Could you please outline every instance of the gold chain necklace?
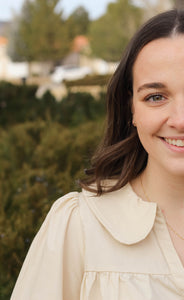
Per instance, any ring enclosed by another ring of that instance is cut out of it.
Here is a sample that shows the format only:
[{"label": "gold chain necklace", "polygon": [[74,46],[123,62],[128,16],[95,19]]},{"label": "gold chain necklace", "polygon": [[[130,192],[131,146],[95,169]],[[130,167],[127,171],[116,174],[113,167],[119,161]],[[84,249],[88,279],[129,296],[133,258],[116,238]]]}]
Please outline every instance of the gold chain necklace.
[{"label": "gold chain necklace", "polygon": [[[168,223],[166,219],[165,220],[167,225],[172,232],[179,238],[183,240],[184,240],[184,237],[182,236],[174,230],[174,228]],[[146,192],[143,185],[142,178],[140,175],[140,179],[143,192],[146,199],[150,202],[151,202],[151,201]]]}]

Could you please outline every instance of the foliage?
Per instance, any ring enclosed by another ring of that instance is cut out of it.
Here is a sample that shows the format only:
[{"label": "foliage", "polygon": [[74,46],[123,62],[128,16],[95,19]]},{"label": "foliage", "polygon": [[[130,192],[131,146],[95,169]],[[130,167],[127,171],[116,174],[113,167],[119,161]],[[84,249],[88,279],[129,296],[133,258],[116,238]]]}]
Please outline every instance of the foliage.
[{"label": "foliage", "polygon": [[25,1],[22,7],[22,11],[20,16],[16,18],[15,22],[16,23],[11,36],[13,40],[10,44],[14,44],[9,52],[12,57],[17,59],[30,61],[30,62],[34,60],[39,61],[56,61],[64,56],[68,52],[70,44],[69,43],[65,27],[65,22],[62,16],[62,12],[58,12],[56,9],[59,3],[59,0],[25,0]]},{"label": "foliage", "polygon": [[103,58],[108,61],[115,61],[119,60],[122,52],[131,36],[141,23],[142,19],[143,9],[134,5],[132,0],[116,0],[116,2],[109,4],[106,13],[97,20],[91,21],[88,13],[83,6],[79,6],[67,19],[63,19],[63,12],[58,10],[59,0],[24,0],[21,14],[14,19],[9,46],[9,53],[14,60],[41,61],[53,62],[56,63],[66,56],[71,49],[73,39],[78,35],[85,35],[89,36],[93,55],[99,57]]},{"label": "foliage", "polygon": [[79,7],[75,9],[71,15],[70,15],[66,21],[67,30],[70,40],[72,41],[74,37],[75,37],[78,35],[85,35],[88,33],[88,29],[90,22],[88,13],[83,6],[79,6]]},{"label": "foliage", "polygon": [[29,35],[31,38],[32,34],[31,29],[32,17],[32,13],[33,9],[32,5],[31,0],[25,0],[23,3],[21,13],[19,16],[15,16],[12,22],[9,39],[10,40],[8,46],[8,53],[13,60],[17,61],[21,61],[25,60],[30,61],[33,59],[32,53],[31,42],[28,41],[28,36],[27,36],[25,41],[24,39],[24,34]]},{"label": "foliage", "polygon": [[38,86],[18,86],[10,84],[11,83],[1,82],[0,85],[0,115],[1,113],[0,124],[2,126],[9,126],[18,123],[40,119],[46,119],[49,114],[53,117],[56,110],[56,103],[55,98],[50,94],[45,94],[41,102],[35,95]]},{"label": "foliage", "polygon": [[61,113],[60,115],[59,122],[65,125],[70,124],[70,126],[75,126],[81,123],[84,123],[89,120],[94,120],[98,117],[104,115],[104,108],[105,106],[103,94],[101,100],[95,100],[92,96],[87,93],[71,93],[66,97],[64,98],[60,104],[60,109]]},{"label": "foliage", "polygon": [[122,52],[130,38],[137,28],[141,23],[142,19],[142,9],[131,4],[129,0],[118,0],[114,3],[109,3],[107,11],[102,17],[91,23],[89,34],[90,38],[93,55],[100,57],[108,61],[119,61]]},{"label": "foliage", "polygon": [[65,84],[67,88],[69,88],[75,86],[100,86],[102,87],[107,86],[107,85],[109,81],[112,76],[111,74],[106,74],[108,75],[89,75],[82,79],[80,79],[72,81],[65,81]]},{"label": "foliage", "polygon": [[87,164],[87,157],[94,149],[99,139],[102,125],[100,121],[91,123],[87,123],[76,128],[69,129],[58,123],[40,121],[36,121],[12,126],[8,131],[0,130],[0,182],[1,210],[0,218],[1,242],[1,252],[0,256],[2,276],[0,290],[0,299],[7,299],[8,295],[14,284],[26,253],[31,242],[43,219],[54,200],[70,191],[78,189],[75,180],[81,177],[83,170]]},{"label": "foliage", "polygon": [[86,120],[93,120],[100,116],[104,115],[104,96],[102,93],[97,100],[92,97],[89,93],[78,93],[74,94],[70,93],[60,102],[57,102],[55,98],[49,92],[45,93],[41,99],[36,98],[35,93],[36,95],[37,86],[18,86],[10,84],[11,83],[1,82],[0,85],[0,126],[5,127],[11,126],[16,124],[25,122],[29,121],[46,120],[58,121],[62,124],[69,126],[75,126],[80,124],[86,122]]},{"label": "foliage", "polygon": [[8,300],[28,249],[32,240],[40,226],[53,201],[70,191],[80,189],[75,181],[83,176],[83,170],[89,165],[89,158],[96,147],[101,135],[103,129],[104,109],[104,95],[100,95],[100,99],[96,100],[90,94],[84,93],[70,94],[59,103],[48,92],[39,101],[35,96],[36,86],[16,86],[1,81],[0,88],[0,112],[1,116],[0,121],[0,197],[1,201],[0,212],[0,239],[1,243],[0,262],[1,266],[0,297],[1,300]]}]

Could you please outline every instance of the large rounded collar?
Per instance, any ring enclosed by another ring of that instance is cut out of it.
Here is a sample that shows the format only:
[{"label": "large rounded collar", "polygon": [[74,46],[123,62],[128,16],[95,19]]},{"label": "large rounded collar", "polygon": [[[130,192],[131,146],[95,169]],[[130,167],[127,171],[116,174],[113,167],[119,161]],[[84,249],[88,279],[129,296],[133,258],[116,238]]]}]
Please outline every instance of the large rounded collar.
[{"label": "large rounded collar", "polygon": [[144,239],[150,232],[153,226],[155,219],[157,206],[156,203],[152,203],[144,201],[138,197],[132,189],[131,185],[129,184],[120,189],[116,191],[98,196],[88,191],[84,190],[82,192],[87,203],[89,207],[100,222],[109,232],[116,240],[122,243],[129,245],[137,243]]}]

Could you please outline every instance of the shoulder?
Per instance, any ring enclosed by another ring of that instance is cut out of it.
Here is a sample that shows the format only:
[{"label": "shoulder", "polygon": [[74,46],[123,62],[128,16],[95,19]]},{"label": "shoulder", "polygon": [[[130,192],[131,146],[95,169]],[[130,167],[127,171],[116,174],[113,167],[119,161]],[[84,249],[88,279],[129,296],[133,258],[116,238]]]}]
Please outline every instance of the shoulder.
[{"label": "shoulder", "polygon": [[[83,233],[80,219],[79,208],[79,193],[73,192],[62,197],[55,201],[50,210],[38,233],[35,237],[32,243],[23,265],[13,292],[11,299],[27,300],[40,299],[50,300],[54,294],[54,299],[61,299],[61,293],[65,299],[71,299],[69,294],[78,295],[80,291],[80,286],[82,279],[84,264],[84,246]],[[77,276],[74,277],[72,271],[77,272]],[[65,286],[60,284],[65,281]],[[69,290],[65,288],[65,287],[70,286]]]},{"label": "shoulder", "polygon": [[53,220],[55,223],[62,218],[62,220],[65,219],[69,218],[73,213],[74,212],[78,210],[79,206],[79,197],[80,193],[76,192],[71,192],[59,198],[55,201],[51,207],[51,208],[46,217],[45,221],[46,223],[48,219],[50,220],[54,219]]},{"label": "shoulder", "polygon": [[74,209],[78,207],[79,203],[79,192],[71,192],[57,199],[53,204],[49,212],[49,214],[58,213],[62,213],[64,209],[65,210],[69,210],[70,212]]},{"label": "shoulder", "polygon": [[[64,235],[68,235],[68,230],[72,233],[72,237],[75,241],[75,234],[79,234],[82,230],[81,217],[80,219],[79,205],[80,193],[76,192],[71,192],[61,197],[54,202],[49,211],[36,237],[35,238],[36,240],[44,237],[45,241],[46,241],[46,245],[51,245],[48,247],[54,247],[59,249],[62,245],[61,239],[57,237]],[[72,230],[68,229],[72,228]]]}]

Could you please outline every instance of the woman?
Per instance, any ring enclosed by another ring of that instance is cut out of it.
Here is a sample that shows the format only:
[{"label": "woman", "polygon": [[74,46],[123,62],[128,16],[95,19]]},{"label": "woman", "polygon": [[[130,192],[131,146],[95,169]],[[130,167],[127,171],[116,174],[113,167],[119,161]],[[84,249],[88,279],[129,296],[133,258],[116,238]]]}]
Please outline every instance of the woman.
[{"label": "woman", "polygon": [[93,160],[91,169],[87,171],[89,179],[82,183],[83,191],[79,193],[71,193],[56,201],[35,239],[25,261],[11,299],[16,300],[123,300],[163,299],[172,300],[184,299],[184,187],[184,23],[184,11],[173,10],[158,15],[145,24],[132,39],[109,85],[108,92],[108,112],[107,129],[104,141]]}]

